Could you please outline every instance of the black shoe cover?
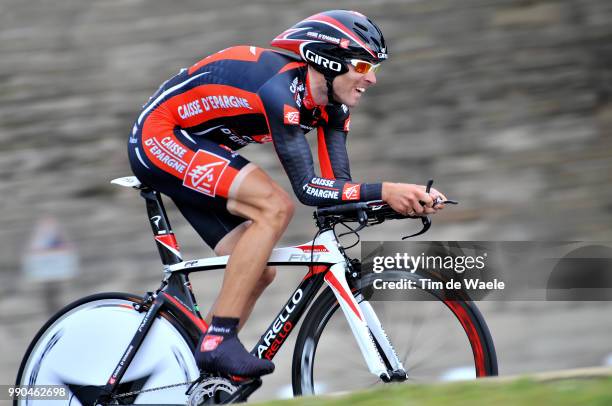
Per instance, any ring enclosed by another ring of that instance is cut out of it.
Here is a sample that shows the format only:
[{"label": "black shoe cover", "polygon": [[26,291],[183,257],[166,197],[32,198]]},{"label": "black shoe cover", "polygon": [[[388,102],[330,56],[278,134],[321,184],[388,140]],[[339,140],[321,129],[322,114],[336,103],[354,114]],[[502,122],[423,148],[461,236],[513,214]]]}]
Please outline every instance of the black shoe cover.
[{"label": "black shoe cover", "polygon": [[205,372],[218,373],[242,377],[257,377],[267,374],[274,372],[274,365],[271,361],[264,359],[260,359],[249,353],[244,347],[237,337],[236,330],[238,323],[238,319],[234,318],[229,318],[213,317],[213,320],[207,332],[200,340],[195,355],[196,361],[200,369]]}]

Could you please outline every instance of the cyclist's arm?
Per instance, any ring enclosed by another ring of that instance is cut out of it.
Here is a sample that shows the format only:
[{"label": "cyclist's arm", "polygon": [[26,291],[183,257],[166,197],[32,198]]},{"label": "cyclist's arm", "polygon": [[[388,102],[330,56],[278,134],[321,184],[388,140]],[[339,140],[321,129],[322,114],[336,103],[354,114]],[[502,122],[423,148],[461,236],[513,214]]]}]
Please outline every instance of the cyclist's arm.
[{"label": "cyclist's arm", "polygon": [[335,179],[316,176],[309,145],[298,122],[288,119],[287,112],[294,112],[299,110],[291,94],[287,92],[285,84],[281,81],[276,82],[271,80],[258,91],[267,117],[275,149],[291,183],[293,189],[297,197],[303,204],[313,206],[320,206],[352,201],[380,200],[382,185],[378,183],[352,183],[342,179]]},{"label": "cyclist's arm", "polygon": [[344,106],[328,107],[325,109],[323,118],[326,123],[323,127],[318,127],[318,153],[322,176],[349,181],[352,181],[350,170],[349,159],[346,146],[348,132],[349,130],[350,116],[348,107]]}]

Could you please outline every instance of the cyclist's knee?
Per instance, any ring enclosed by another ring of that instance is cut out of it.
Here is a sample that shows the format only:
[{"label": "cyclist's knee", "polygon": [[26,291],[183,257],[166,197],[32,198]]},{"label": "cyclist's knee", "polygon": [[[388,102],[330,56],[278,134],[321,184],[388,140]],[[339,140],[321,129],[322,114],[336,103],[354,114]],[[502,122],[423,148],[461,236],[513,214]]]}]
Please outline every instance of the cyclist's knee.
[{"label": "cyclist's knee", "polygon": [[282,223],[281,226],[283,231],[289,223],[294,213],[295,209],[294,203],[288,194],[283,190],[277,187],[277,193],[276,193],[271,205],[273,209],[271,214],[279,221]]},{"label": "cyclist's knee", "polygon": [[271,227],[278,232],[283,232],[289,223],[293,215],[295,208],[295,206],[292,200],[286,192],[279,187],[273,185],[267,195],[263,206],[258,209],[258,218],[252,219],[255,221]]},{"label": "cyclist's knee", "polygon": [[237,215],[248,218],[260,227],[270,228],[277,233],[282,233],[285,229],[292,217],[294,210],[294,203],[290,196],[265,173],[261,169],[257,168],[249,173],[245,178],[234,194],[234,197],[228,200],[227,207],[230,212]]}]

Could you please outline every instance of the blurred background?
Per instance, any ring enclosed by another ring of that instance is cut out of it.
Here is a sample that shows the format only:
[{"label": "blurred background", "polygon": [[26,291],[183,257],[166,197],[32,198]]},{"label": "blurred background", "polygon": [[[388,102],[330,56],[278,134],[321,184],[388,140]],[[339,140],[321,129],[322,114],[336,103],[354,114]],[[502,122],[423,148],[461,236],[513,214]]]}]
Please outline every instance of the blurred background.
[{"label": "blurred background", "polygon": [[[555,240],[612,241],[612,3],[608,0],[463,0],[243,1],[45,0],[0,0],[0,384],[13,383],[22,354],[39,327],[56,309],[81,296],[102,291],[142,292],[156,288],[162,274],[141,198],[134,191],[109,185],[112,178],[130,175],[126,152],[128,134],[141,106],[164,80],[209,54],[232,45],[247,44],[267,47],[270,40],[295,22],[323,9],[353,8],[369,16],[384,30],[391,56],[377,75],[378,83],[353,111],[349,146],[354,180],[365,181],[389,180],[422,183],[433,177],[439,190],[462,203],[436,216],[427,240]],[[481,306],[496,341],[501,374],[611,364],[612,305],[605,302],[484,302]],[[261,301],[242,338],[253,344],[305,272],[300,269],[284,269]],[[211,256],[211,252],[169,203],[169,213],[185,258]],[[248,147],[241,152],[289,190],[289,184],[270,144]],[[291,346],[290,342],[277,356],[279,373],[268,379],[259,399],[280,396],[288,390]],[[299,207],[282,244],[297,244],[310,240],[315,232],[310,207]],[[222,274],[193,275],[194,286],[203,308],[213,302]],[[407,224],[395,222],[361,233],[365,240],[395,240],[408,233]]]}]

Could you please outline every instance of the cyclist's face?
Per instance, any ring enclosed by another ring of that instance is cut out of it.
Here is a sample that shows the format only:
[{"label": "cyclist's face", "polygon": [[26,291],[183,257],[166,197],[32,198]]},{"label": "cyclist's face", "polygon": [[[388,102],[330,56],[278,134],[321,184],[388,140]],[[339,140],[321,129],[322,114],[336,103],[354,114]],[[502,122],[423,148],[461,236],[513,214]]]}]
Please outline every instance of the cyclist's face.
[{"label": "cyclist's face", "polygon": [[346,73],[336,77],[333,83],[334,95],[336,100],[350,107],[356,106],[359,102],[363,94],[368,88],[376,83],[376,77],[373,71],[363,74],[357,73],[352,65],[348,64],[349,71]]}]

